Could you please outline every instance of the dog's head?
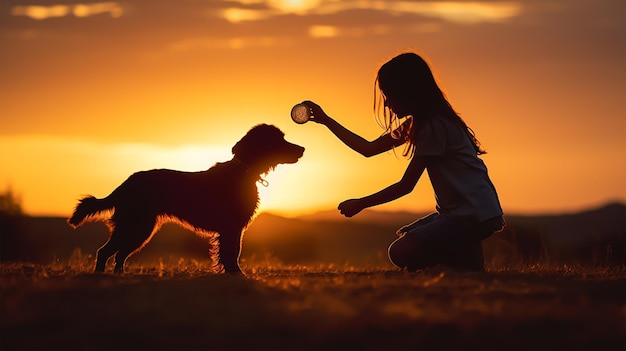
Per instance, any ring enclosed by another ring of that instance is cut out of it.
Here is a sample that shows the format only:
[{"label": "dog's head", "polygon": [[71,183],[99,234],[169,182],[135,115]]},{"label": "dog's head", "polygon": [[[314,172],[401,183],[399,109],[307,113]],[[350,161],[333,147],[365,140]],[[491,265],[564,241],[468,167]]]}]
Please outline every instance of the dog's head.
[{"label": "dog's head", "polygon": [[284,139],[284,133],[275,126],[266,124],[261,124],[251,128],[242,139],[236,143],[232,150],[235,157],[245,164],[252,170],[260,174],[267,173],[279,164],[296,163],[303,154],[305,149],[298,145],[289,142]]}]

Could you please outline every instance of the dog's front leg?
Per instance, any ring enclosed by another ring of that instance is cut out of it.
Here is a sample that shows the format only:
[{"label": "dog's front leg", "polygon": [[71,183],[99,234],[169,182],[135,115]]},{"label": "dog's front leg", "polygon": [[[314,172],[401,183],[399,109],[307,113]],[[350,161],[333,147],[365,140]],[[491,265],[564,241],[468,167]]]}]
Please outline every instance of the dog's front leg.
[{"label": "dog's front leg", "polygon": [[219,249],[219,263],[223,266],[226,273],[235,274],[241,274],[242,272],[239,266],[239,258],[241,250],[241,240],[242,232],[239,230],[233,230],[231,231],[224,231],[220,233],[218,241]]}]

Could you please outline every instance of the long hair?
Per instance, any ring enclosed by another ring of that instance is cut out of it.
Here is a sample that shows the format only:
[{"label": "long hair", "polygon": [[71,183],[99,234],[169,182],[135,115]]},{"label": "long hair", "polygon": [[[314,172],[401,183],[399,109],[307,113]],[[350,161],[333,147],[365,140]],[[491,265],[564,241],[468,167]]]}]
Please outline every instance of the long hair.
[{"label": "long hair", "polygon": [[[403,153],[404,156],[412,157],[416,149],[415,129],[420,127],[420,121],[437,114],[451,119],[463,129],[472,143],[478,156],[487,152],[481,148],[479,142],[474,133],[452,107],[437,84],[430,68],[424,59],[417,54],[409,52],[398,55],[382,65],[378,72],[374,86],[374,113],[380,126],[395,138],[403,138],[406,143],[406,147]],[[388,100],[391,96],[394,101],[398,101],[411,113],[399,116],[390,108]],[[406,118],[405,122],[400,120]]]}]

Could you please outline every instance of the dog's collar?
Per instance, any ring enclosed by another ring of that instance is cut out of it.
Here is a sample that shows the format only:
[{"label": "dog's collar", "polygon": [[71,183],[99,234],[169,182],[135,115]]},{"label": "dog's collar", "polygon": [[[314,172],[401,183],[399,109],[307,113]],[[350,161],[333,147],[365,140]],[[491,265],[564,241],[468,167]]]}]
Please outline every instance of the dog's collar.
[{"label": "dog's collar", "polygon": [[[250,168],[250,166],[245,163],[240,159],[237,157],[233,157],[233,162],[243,168],[246,173],[249,172]],[[258,182],[265,187],[266,187],[270,184],[268,182],[259,175],[259,179],[258,177],[257,181]]]},{"label": "dog's collar", "polygon": [[233,159],[232,160],[238,165],[244,168],[246,172],[249,171],[250,167],[240,159],[237,157],[233,157]]}]

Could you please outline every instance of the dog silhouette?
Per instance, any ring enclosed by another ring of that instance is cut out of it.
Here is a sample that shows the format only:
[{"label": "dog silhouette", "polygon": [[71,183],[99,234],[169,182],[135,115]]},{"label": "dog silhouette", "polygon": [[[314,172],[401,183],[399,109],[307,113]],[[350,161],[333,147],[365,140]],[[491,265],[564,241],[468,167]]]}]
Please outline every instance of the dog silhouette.
[{"label": "dog silhouette", "polygon": [[[260,202],[256,183],[279,164],[295,164],[304,152],[304,147],[285,141],[283,132],[273,125],[261,124],[252,128],[232,147],[233,158],[227,162],[217,163],[205,171],[189,172],[165,169],[156,169],[134,173],[105,198],[99,199],[89,195],[80,200],[68,222],[74,229],[87,220],[106,220],[110,230],[108,241],[97,250],[95,272],[105,272],[106,261],[115,254],[115,273],[123,273],[125,260],[147,244],[163,223],[174,221],[208,239],[212,242],[211,254],[215,272],[240,273],[239,258],[243,233],[255,214]],[[112,212],[109,219],[104,218]]]}]

